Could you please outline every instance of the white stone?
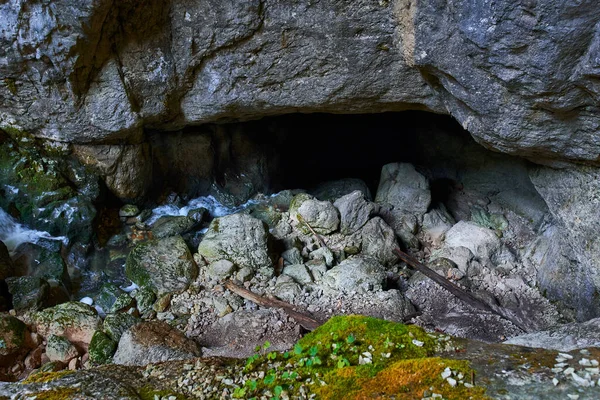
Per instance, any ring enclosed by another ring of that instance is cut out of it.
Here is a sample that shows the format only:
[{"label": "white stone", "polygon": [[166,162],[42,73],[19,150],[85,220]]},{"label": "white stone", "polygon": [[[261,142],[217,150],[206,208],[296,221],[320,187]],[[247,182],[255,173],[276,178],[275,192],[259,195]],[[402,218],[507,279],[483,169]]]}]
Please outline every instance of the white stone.
[{"label": "white stone", "polygon": [[449,377],[449,378],[446,379],[446,380],[450,386],[455,387],[457,385],[457,381],[454,379]]}]

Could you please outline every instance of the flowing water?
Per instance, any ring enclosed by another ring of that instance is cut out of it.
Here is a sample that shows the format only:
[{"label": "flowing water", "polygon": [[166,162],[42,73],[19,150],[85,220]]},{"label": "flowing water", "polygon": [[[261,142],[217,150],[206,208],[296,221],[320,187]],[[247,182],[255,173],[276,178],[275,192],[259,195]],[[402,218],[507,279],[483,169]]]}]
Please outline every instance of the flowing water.
[{"label": "flowing water", "polygon": [[11,254],[16,250],[18,246],[24,243],[32,243],[36,244],[43,240],[51,240],[60,241],[67,245],[69,240],[65,237],[53,237],[48,232],[31,229],[22,224],[19,223],[12,217],[2,209],[0,207],[0,241],[4,242]]}]

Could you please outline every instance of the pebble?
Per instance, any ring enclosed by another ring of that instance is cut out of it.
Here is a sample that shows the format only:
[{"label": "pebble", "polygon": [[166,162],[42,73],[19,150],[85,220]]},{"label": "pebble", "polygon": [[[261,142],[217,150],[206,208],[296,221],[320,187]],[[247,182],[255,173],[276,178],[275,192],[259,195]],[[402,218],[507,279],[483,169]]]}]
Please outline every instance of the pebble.
[{"label": "pebble", "polygon": [[424,342],[414,339],[413,338],[412,342],[414,345],[418,347],[422,347],[424,344]]},{"label": "pebble", "polygon": [[570,367],[565,370],[564,369],[564,374],[567,375],[572,375],[570,374],[574,373],[575,369],[571,367]]},{"label": "pebble", "polygon": [[586,379],[581,377],[575,373],[574,372],[570,374],[575,383],[579,385],[580,386],[586,387],[590,386],[591,382]]},{"label": "pebble", "polygon": [[449,378],[446,379],[446,380],[450,386],[455,387],[457,383],[458,382],[454,379],[449,377]]},{"label": "pebble", "polygon": [[579,395],[575,394],[568,394],[566,395],[570,398],[569,399],[573,400],[577,400],[579,399]]},{"label": "pebble", "polygon": [[441,374],[442,379],[446,379],[450,377],[452,373],[449,367],[447,367]]},{"label": "pebble", "polygon": [[558,353],[559,356],[564,358],[568,360],[573,359],[573,356],[569,354],[565,353]]},{"label": "pebble", "polygon": [[579,364],[583,366],[590,367],[592,366],[592,364],[590,360],[586,358],[581,358],[583,359],[579,360]]},{"label": "pebble", "polygon": [[559,380],[555,378],[553,378],[552,382],[554,386],[557,386],[559,382]]}]

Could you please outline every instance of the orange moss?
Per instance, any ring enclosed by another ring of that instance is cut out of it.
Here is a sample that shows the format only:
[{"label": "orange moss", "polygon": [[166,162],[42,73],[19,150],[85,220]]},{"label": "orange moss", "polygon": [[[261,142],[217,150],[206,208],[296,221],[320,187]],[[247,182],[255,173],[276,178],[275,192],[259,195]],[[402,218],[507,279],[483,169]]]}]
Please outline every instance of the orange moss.
[{"label": "orange moss", "polygon": [[466,377],[470,376],[470,370],[466,361],[445,360],[440,358],[426,358],[397,361],[381,371],[371,378],[365,377],[360,377],[360,367],[345,368],[333,371],[326,376],[325,380],[329,384],[315,390],[319,398],[326,399],[385,399],[390,398],[411,400],[424,397],[425,391],[441,394],[445,399],[489,399],[484,395],[485,389],[478,387],[468,388],[461,384],[453,387],[440,377],[446,367],[450,367],[454,371],[462,372]]}]

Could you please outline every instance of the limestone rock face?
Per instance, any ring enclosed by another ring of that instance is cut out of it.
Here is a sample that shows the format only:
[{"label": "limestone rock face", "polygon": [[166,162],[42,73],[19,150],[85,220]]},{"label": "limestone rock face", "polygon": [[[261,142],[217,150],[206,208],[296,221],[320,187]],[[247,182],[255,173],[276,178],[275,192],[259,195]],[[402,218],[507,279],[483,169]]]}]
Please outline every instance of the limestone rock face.
[{"label": "limestone rock face", "polygon": [[172,328],[164,322],[156,321],[146,322],[135,325],[121,336],[118,347],[113,359],[115,364],[130,365],[145,365],[152,363],[191,358],[200,356],[200,350],[198,345],[192,340],[187,338],[180,332]]},{"label": "limestone rock face", "polygon": [[554,220],[553,224],[544,229],[529,254],[529,259],[538,269],[538,284],[551,300],[559,300],[577,311],[577,319],[582,320],[600,316],[600,301],[595,294],[600,290],[600,240],[598,234],[600,230],[600,173],[597,168],[581,167],[570,169],[556,169],[541,167],[531,172],[530,177],[537,190],[544,199]]},{"label": "limestone rock face", "polygon": [[461,0],[418,3],[414,1],[378,2],[328,0],[307,4],[278,0],[170,2],[153,1],[141,3],[84,0],[76,3],[37,3],[29,1],[1,4],[0,15],[3,25],[0,42],[4,51],[0,57],[0,128],[19,128],[44,138],[78,143],[139,142],[143,127],[171,129],[229,118],[238,119],[293,112],[379,112],[389,110],[424,109],[451,114],[482,143],[497,150],[539,159],[563,159],[598,162],[598,93],[600,38],[599,18],[594,0],[567,3],[556,0],[542,0],[517,6],[511,0],[499,0],[489,7]]}]

